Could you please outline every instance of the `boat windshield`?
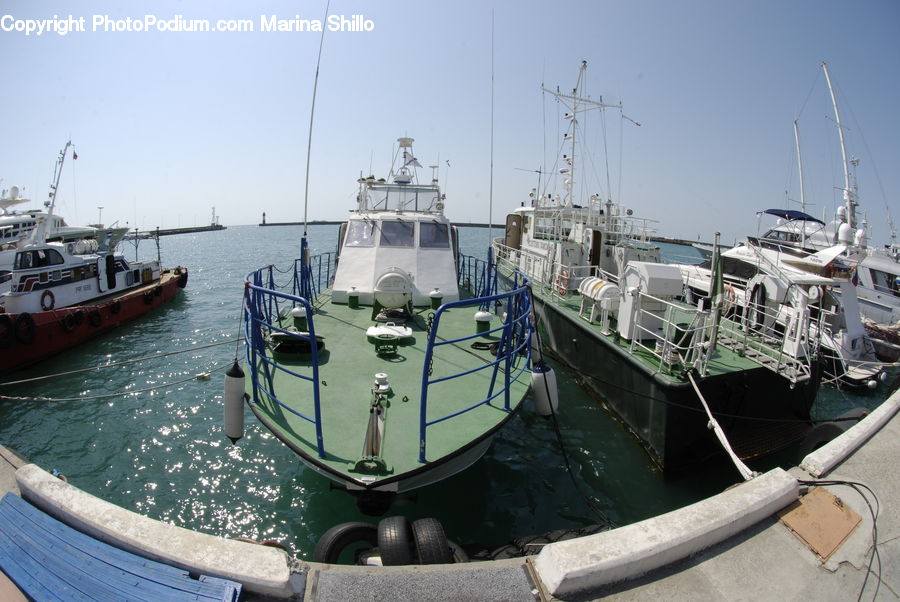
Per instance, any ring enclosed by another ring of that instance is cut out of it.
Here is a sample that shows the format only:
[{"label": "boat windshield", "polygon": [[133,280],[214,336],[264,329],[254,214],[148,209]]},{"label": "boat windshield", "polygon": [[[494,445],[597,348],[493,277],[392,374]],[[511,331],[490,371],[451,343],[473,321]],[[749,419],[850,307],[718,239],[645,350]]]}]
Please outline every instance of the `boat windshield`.
[{"label": "boat windshield", "polygon": [[419,246],[422,248],[449,248],[450,244],[449,239],[449,230],[447,224],[437,223],[420,222],[420,229]]},{"label": "boat windshield", "polygon": [[392,221],[385,221],[381,223],[381,233],[379,246],[384,247],[414,247],[414,223],[410,222]]},{"label": "boat windshield", "polygon": [[345,238],[344,246],[349,247],[370,247],[374,246],[375,238],[375,222],[351,221],[348,226],[347,234]]}]

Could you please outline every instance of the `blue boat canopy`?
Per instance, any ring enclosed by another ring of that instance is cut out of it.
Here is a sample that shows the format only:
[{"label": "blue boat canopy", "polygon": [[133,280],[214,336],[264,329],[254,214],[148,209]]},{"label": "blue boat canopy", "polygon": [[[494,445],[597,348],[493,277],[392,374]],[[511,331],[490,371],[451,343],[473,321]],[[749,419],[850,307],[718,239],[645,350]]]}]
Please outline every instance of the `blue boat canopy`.
[{"label": "blue boat canopy", "polygon": [[786,219],[791,220],[810,221],[825,225],[823,221],[816,218],[808,214],[796,210],[780,209],[768,209],[757,214],[763,213],[772,215]]}]

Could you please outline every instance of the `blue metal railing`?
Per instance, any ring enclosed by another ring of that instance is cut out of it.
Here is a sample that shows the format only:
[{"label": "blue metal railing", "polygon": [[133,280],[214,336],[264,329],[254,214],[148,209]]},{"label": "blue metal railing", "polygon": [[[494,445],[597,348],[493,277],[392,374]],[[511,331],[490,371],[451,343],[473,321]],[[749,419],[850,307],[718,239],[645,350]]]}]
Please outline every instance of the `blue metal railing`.
[{"label": "blue metal railing", "polygon": [[[503,395],[502,410],[511,411],[510,387],[530,368],[530,337],[532,333],[530,292],[525,279],[516,271],[509,283],[513,289],[503,293],[478,296],[479,292],[496,291],[498,284],[496,265],[490,259],[486,262],[469,256],[460,256],[460,283],[476,294],[475,298],[446,303],[436,310],[430,330],[423,369],[420,411],[420,461],[425,463],[427,428],[453,418],[492,402]],[[319,356],[315,333],[314,304],[317,297],[332,281],[337,260],[332,252],[310,257],[304,241],[300,257],[289,271],[292,282],[279,286],[275,279],[276,271],[273,266],[263,267],[248,275],[245,286],[244,323],[253,394],[251,403],[268,400],[315,426],[317,454],[321,458],[325,457],[322,423],[319,370]],[[492,370],[484,399],[456,412],[428,420],[427,407],[429,387],[470,375],[484,370]],[[437,350],[444,346],[497,334],[499,338],[496,358],[472,369],[441,377],[430,378]],[[454,339],[442,339],[438,335],[442,315],[449,309],[475,306],[505,311],[506,318],[500,326],[486,331]],[[282,333],[285,337],[307,342],[310,350],[310,375],[301,374],[277,361],[269,344],[272,333]],[[312,392],[312,407],[304,413],[279,399],[275,386],[275,374],[279,371],[309,382]],[[282,321],[288,316],[287,306],[305,308],[308,333],[301,333],[286,328]]]},{"label": "blue metal railing", "polygon": [[[503,394],[503,410],[511,411],[510,388],[529,368],[531,360],[530,338],[533,328],[531,322],[531,300],[529,287],[523,284],[508,292],[494,295],[446,303],[436,310],[429,336],[423,368],[420,414],[419,462],[427,463],[427,431],[428,427],[463,414],[490,403]],[[431,386],[489,369],[491,376],[485,398],[461,410],[428,420],[428,393]],[[442,346],[458,344],[470,340],[484,337],[500,331],[496,359],[475,368],[446,376],[431,378],[436,350]],[[501,326],[479,333],[458,338],[437,340],[441,318],[448,309],[479,306],[505,306],[506,319]],[[503,385],[498,387],[497,380],[502,373]],[[514,278],[517,285],[519,280],[518,275]],[[495,274],[492,282],[497,283]]]},{"label": "blue metal railing", "polygon": [[[293,414],[315,425],[317,454],[321,458],[325,457],[322,427],[319,382],[319,362],[312,306],[308,300],[298,296],[274,290],[271,266],[252,272],[245,285],[244,320],[247,348],[247,360],[250,367],[253,394],[251,403],[258,403],[265,397]],[[298,373],[273,360],[265,332],[280,332],[291,338],[304,341],[311,347],[311,376]],[[276,370],[309,382],[313,393],[313,417],[308,416],[283,402],[278,398],[274,383],[274,374]],[[277,306],[278,298],[306,309],[307,333],[303,334],[283,328]]]}]

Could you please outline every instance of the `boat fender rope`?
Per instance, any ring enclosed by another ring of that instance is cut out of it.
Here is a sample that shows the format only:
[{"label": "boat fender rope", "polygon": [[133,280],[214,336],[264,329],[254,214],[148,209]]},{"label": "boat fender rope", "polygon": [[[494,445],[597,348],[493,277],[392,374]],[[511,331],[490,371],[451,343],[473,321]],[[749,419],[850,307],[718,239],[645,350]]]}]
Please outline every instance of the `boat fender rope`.
[{"label": "boat fender rope", "polygon": [[34,339],[36,328],[35,321],[29,313],[23,312],[16,318],[14,327],[15,337],[20,343],[28,345],[32,343]]},{"label": "boat fender rope", "polygon": [[48,289],[43,292],[41,296],[40,303],[42,311],[49,311],[55,308],[55,297],[53,292]]}]

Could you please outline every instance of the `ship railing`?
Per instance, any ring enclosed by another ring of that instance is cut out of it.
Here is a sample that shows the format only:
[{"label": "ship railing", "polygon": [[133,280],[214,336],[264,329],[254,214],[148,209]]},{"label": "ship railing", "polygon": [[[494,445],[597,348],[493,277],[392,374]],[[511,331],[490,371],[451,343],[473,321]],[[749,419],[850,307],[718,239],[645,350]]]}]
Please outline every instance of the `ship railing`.
[{"label": "ship railing", "polygon": [[458,265],[458,286],[477,297],[487,297],[497,292],[497,276],[496,263],[493,258],[493,250],[490,250],[488,260],[484,260],[468,255],[460,254]]},{"label": "ship railing", "polygon": [[542,255],[529,250],[512,248],[499,243],[495,245],[498,259],[507,261],[533,283],[541,287],[546,287],[552,281],[554,262],[548,258],[552,250],[552,245],[547,245],[546,255]]},{"label": "ship railing", "polygon": [[801,310],[780,306],[774,307],[749,299],[743,307],[730,307],[728,303],[719,327],[718,342],[748,359],[785,377],[793,383],[805,381],[811,377],[813,358],[817,357],[822,322],[824,312],[820,311],[818,317],[814,321],[808,308]]},{"label": "ship railing", "polygon": [[710,356],[708,342],[714,334],[714,325],[710,317],[710,311],[670,299],[657,297],[637,290],[633,310],[634,314],[631,318],[634,329],[629,350],[632,355],[643,355],[651,358],[657,373],[681,374],[683,368],[694,368],[705,377]]},{"label": "ship railing", "polygon": [[[435,312],[429,333],[423,369],[420,408],[420,421],[419,462],[427,463],[427,436],[428,428],[442,422],[453,419],[486,405],[493,405],[502,399],[502,411],[512,412],[511,387],[531,369],[531,349],[530,342],[533,331],[531,320],[531,298],[527,280],[518,272],[512,272],[511,290],[489,296],[450,302],[441,305]],[[484,371],[491,371],[484,399],[459,410],[442,416],[428,418],[428,393],[439,385],[460,387],[463,378]],[[470,335],[449,339],[439,336],[441,320],[446,311],[476,306],[493,308],[495,314],[503,316],[500,325]],[[469,344],[478,339],[484,341],[486,337],[498,338],[496,358],[473,368],[441,376],[434,375],[434,366],[447,366],[450,362],[442,362],[440,356],[442,350]]]},{"label": "ship railing", "polygon": [[[266,399],[294,415],[313,424],[315,429],[317,454],[321,458],[325,457],[319,387],[319,360],[312,305],[308,300],[297,295],[275,290],[272,265],[250,274],[245,285],[243,314],[246,342],[246,349],[253,394],[250,403],[261,403]],[[274,350],[269,345],[273,333],[281,333],[286,338],[304,342],[310,349],[310,375],[300,373],[274,359]],[[309,383],[312,393],[312,415],[297,408],[296,398],[292,395],[292,403],[288,404],[279,399],[275,384],[275,376],[278,371]],[[287,315],[277,310],[279,300],[292,306],[306,309],[306,333],[287,329],[283,321]]]},{"label": "ship railing", "polygon": [[816,344],[818,337],[811,337],[809,312],[797,312],[787,320],[785,327],[774,327],[776,315],[770,310],[760,307],[759,312],[769,311],[766,322],[750,323],[743,319],[737,307],[726,305],[718,310],[706,309],[638,292],[635,304],[633,322],[637,335],[632,337],[630,352],[641,351],[654,358],[658,372],[678,373],[682,368],[696,369],[701,376],[707,375],[710,362],[717,346],[721,345],[757,364],[786,378],[793,383],[803,382],[811,377],[812,358],[816,357]]}]

